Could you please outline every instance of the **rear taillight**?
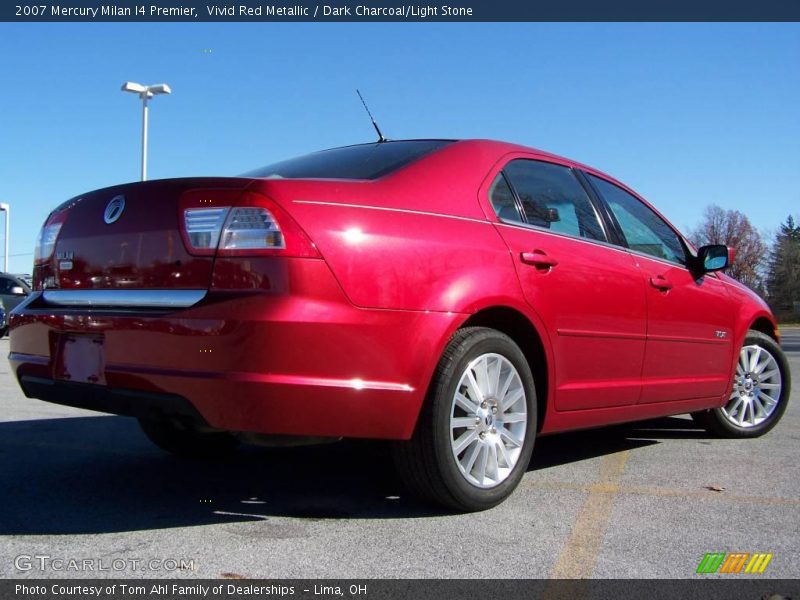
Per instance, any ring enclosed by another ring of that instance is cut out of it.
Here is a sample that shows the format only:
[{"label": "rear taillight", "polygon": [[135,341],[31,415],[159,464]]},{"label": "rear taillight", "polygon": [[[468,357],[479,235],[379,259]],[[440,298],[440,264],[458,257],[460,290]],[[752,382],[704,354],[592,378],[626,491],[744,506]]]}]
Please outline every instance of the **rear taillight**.
[{"label": "rear taillight", "polygon": [[184,210],[184,226],[190,249],[213,252],[217,247],[222,227],[229,212],[229,207],[218,207],[214,208],[196,208]]},{"label": "rear taillight", "polygon": [[273,214],[264,207],[236,207],[231,210],[225,224],[219,248],[220,252],[231,250],[284,250],[286,246],[283,234]]},{"label": "rear taillight", "polygon": [[42,227],[37,237],[34,254],[34,263],[38,265],[49,261],[52,257],[60,231],[66,219],[67,211],[64,210],[59,212],[51,214]]},{"label": "rear taillight", "polygon": [[233,198],[230,190],[193,190],[184,194],[181,203],[182,234],[189,252],[196,255],[218,254],[222,256],[273,255],[297,257],[320,257],[316,248],[292,217],[275,202],[259,194],[247,193],[241,199]]}]

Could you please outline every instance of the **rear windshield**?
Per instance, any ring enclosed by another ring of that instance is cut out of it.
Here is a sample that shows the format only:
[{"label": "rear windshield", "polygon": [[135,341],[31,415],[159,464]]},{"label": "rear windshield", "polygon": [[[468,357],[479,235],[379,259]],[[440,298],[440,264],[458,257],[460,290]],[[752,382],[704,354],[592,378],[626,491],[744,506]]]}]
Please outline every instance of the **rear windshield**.
[{"label": "rear windshield", "polygon": [[244,177],[303,179],[310,178],[353,179],[376,179],[393,172],[453,142],[445,140],[410,140],[357,145],[326,150],[283,161],[245,173]]}]

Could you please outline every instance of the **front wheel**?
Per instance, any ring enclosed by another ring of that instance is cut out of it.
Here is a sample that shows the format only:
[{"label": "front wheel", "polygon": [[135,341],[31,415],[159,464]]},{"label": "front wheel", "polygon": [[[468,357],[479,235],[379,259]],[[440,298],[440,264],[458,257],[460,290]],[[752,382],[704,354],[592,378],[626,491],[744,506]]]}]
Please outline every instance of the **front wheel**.
[{"label": "front wheel", "polygon": [[760,332],[750,330],[741,349],[732,384],[732,390],[728,400],[723,407],[699,412],[691,414],[694,420],[709,431],[718,435],[731,438],[749,438],[761,436],[771,430],[781,418],[786,408],[790,391],[790,372],[788,363],[779,345],[770,337]]},{"label": "front wheel", "polygon": [[523,353],[511,338],[493,329],[471,327],[458,331],[448,345],[438,365],[412,440],[394,444],[393,454],[399,473],[409,488],[423,498],[458,511],[476,511],[491,508],[506,499],[517,486],[526,469],[532,452],[536,430],[536,394],[531,370]]}]

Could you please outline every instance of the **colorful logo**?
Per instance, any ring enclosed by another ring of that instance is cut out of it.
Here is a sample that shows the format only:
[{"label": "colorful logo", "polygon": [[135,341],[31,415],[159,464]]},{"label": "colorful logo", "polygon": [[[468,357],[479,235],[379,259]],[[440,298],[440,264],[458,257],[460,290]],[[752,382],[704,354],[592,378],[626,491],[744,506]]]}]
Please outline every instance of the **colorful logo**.
[{"label": "colorful logo", "polygon": [[773,557],[773,553],[706,553],[697,568],[696,572],[703,574],[721,573],[732,574],[759,574],[763,573]]}]

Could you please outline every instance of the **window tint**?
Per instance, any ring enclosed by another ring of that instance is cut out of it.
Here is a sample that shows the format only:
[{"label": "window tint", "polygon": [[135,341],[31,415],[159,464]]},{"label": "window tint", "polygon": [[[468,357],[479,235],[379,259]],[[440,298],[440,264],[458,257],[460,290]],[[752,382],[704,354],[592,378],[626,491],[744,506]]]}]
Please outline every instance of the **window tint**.
[{"label": "window tint", "polygon": [[503,169],[520,201],[524,212],[524,222],[556,232],[593,239],[605,241],[605,237],[598,217],[584,189],[569,169],[563,166],[532,160],[519,159],[512,161]]},{"label": "window tint", "polygon": [[673,262],[684,264],[686,260],[684,249],[679,237],[670,226],[648,207],[638,199],[617,186],[597,177],[589,175],[590,180],[595,184],[613,212],[631,249],[640,252]]},{"label": "window tint", "polygon": [[446,140],[411,140],[357,145],[326,150],[287,160],[245,173],[243,177],[284,178],[294,179],[315,178],[352,179],[376,179],[397,170],[426,155],[451,143]]}]

